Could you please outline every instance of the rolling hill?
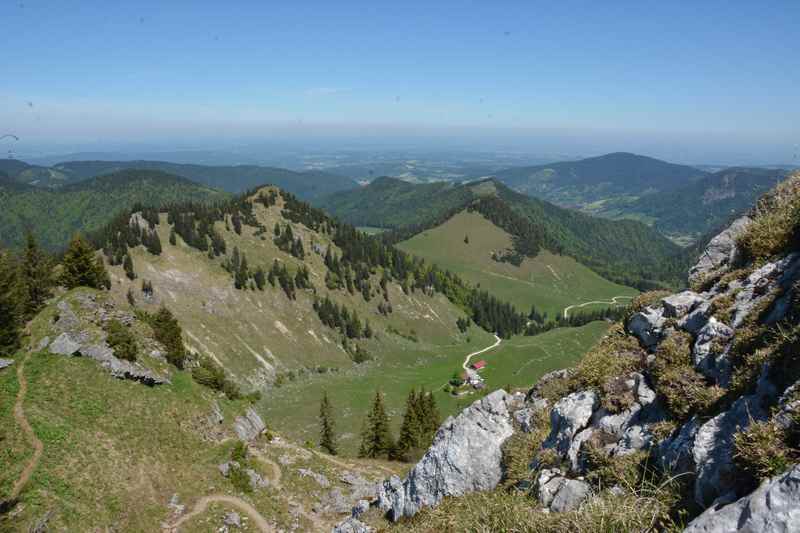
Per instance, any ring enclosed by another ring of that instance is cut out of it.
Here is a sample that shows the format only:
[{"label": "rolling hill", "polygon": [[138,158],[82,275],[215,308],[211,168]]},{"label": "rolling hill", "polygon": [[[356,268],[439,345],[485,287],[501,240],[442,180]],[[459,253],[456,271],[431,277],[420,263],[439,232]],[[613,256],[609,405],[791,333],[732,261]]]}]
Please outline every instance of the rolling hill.
[{"label": "rolling hill", "polygon": [[155,206],[181,201],[211,202],[223,199],[227,194],[176,176],[157,171],[126,170],[63,186],[56,189],[43,188],[9,180],[0,180],[0,245],[15,247],[24,241],[25,232],[30,230],[44,247],[53,251],[62,249],[73,234],[78,231],[86,233],[98,230],[113,219],[116,214],[137,204]]},{"label": "rolling hill", "polygon": [[529,167],[510,168],[496,173],[497,179],[518,191],[553,202],[562,206],[581,208],[593,202],[614,196],[637,197],[646,193],[669,191],[691,183],[706,176],[705,172],[689,166],[673,164],[653,158],[624,152],[620,152],[574,161],[568,161]]},{"label": "rolling hill", "polygon": [[69,182],[70,176],[63,172],[53,168],[35,165],[31,165],[25,162],[14,159],[0,159],[0,171],[16,182],[38,187],[49,188],[57,188]]},{"label": "rolling hill", "polygon": [[207,186],[233,193],[240,193],[265,184],[273,184],[306,200],[311,200],[337,191],[350,189],[357,186],[353,180],[347,177],[318,171],[296,172],[285,169],[252,165],[213,166],[192,164],[184,164],[156,161],[69,161],[55,164],[52,168],[67,175],[71,181],[78,181],[126,169],[139,169],[156,170],[185,178]]},{"label": "rolling hill", "polygon": [[321,204],[335,216],[359,225],[386,227],[395,230],[384,237],[394,242],[399,242],[445,222],[458,212],[468,209],[478,211],[513,237],[513,250],[502,259],[518,263],[525,257],[534,257],[543,250],[571,257],[610,280],[624,285],[646,288],[666,283],[678,284],[685,260],[678,257],[680,249],[655,230],[635,221],[615,221],[593,217],[515,192],[496,179],[455,186],[444,184],[412,185],[393,178],[382,178],[365,187],[351,191],[337,193],[325,199]]},{"label": "rolling hill", "polygon": [[[333,219],[277,188],[267,187],[206,209],[179,204],[165,209],[124,213],[95,237],[107,253],[112,281],[111,295],[118,306],[126,306],[131,293],[139,310],[153,311],[166,304],[182,325],[186,344],[197,353],[213,358],[246,390],[263,390],[264,399],[257,408],[297,440],[313,437],[319,397],[326,390],[341,410],[342,448],[350,452],[355,449],[365,406],[377,387],[384,392],[394,425],[409,389],[423,385],[440,390],[469,353],[493,344],[496,338],[488,331],[503,331],[503,307],[498,303],[501,316],[481,322],[486,329],[471,325],[459,328],[458,321],[468,315],[479,321],[473,300],[476,291],[454,274],[435,268]],[[526,344],[522,337],[506,335],[510,340],[491,354],[505,362],[495,378],[518,382],[538,376],[558,360],[577,358],[605,329],[605,323],[594,323],[575,330],[577,342],[568,341],[570,329],[548,332],[548,338],[564,341],[570,347],[544,366],[518,355],[513,345]],[[443,393],[437,399],[444,414],[453,413],[463,401]],[[160,253],[153,253],[151,245],[136,244],[158,234]],[[123,267],[128,255],[135,280]],[[144,281],[153,291],[142,292]],[[246,263],[245,271],[232,265]]]}]

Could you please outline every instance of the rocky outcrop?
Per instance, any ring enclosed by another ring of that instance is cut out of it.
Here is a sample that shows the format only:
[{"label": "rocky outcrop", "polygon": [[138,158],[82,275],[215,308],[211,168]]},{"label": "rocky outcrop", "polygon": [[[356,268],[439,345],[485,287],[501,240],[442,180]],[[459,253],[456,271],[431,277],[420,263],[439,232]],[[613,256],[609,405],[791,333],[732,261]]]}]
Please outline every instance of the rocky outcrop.
[{"label": "rocky outcrop", "polygon": [[539,504],[555,512],[566,512],[576,509],[591,493],[591,486],[583,480],[568,479],[560,469],[543,469],[538,477],[537,482]]},{"label": "rocky outcrop", "polygon": [[244,415],[237,417],[234,422],[233,428],[239,439],[246,442],[252,441],[262,433],[266,429],[266,425],[261,418],[252,407],[249,407]]},{"label": "rocky outcrop", "polygon": [[555,449],[562,456],[567,454],[573,445],[573,440],[578,433],[586,427],[599,403],[599,399],[595,391],[585,391],[572,394],[558,401],[551,412],[551,432],[542,447]]},{"label": "rocky outcrop", "polygon": [[499,390],[474,403],[457,416],[448,418],[437,431],[432,445],[403,482],[396,475],[385,481],[379,488],[378,505],[394,521],[415,515],[421,508],[438,504],[446,496],[457,496],[476,491],[495,489],[502,477],[502,445],[514,432],[509,405],[511,398],[506,392]]},{"label": "rocky outcrop", "polygon": [[663,336],[666,319],[662,308],[648,307],[634,314],[628,322],[627,327],[629,332],[638,338],[647,349],[652,351],[658,344]]},{"label": "rocky outcrop", "polygon": [[702,328],[698,331],[692,354],[694,366],[707,377],[722,386],[727,386],[730,378],[731,367],[726,351],[735,331],[712,316]]},{"label": "rocky outcrop", "polygon": [[724,266],[734,263],[738,255],[738,251],[736,245],[736,240],[746,229],[752,221],[750,217],[744,216],[737,219],[724,231],[712,239],[699,259],[695,266],[690,269],[689,276],[689,280],[693,283],[699,281],[712,272]]},{"label": "rocky outcrop", "polygon": [[783,474],[765,481],[752,493],[732,503],[719,507],[710,507],[691,522],[685,530],[685,533],[726,533],[735,531],[756,533],[757,532],[778,532],[785,533],[800,531],[800,464]]},{"label": "rocky outcrop", "polygon": [[69,333],[64,332],[60,335],[50,344],[49,349],[50,352],[57,355],[72,356],[76,354],[80,349],[81,345],[71,337]]},{"label": "rocky outcrop", "polygon": [[332,530],[332,533],[371,533],[375,531],[374,529],[366,525],[356,518],[350,517],[336,525]]}]

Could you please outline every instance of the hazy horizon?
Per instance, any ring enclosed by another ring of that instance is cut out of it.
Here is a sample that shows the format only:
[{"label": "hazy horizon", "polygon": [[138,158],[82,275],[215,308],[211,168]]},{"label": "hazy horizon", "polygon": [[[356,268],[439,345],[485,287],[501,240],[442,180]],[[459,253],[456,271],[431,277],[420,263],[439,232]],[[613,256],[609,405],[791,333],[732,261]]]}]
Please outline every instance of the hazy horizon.
[{"label": "hazy horizon", "polygon": [[0,133],[19,136],[0,141],[0,154],[28,157],[86,152],[205,150],[234,151],[257,145],[294,150],[446,150],[516,152],[535,157],[585,157],[623,150],[686,164],[798,164],[800,131],[796,102],[798,46],[792,36],[800,5],[789,1],[765,5],[710,2],[692,7],[634,2],[558,6],[525,2],[494,6],[479,3],[446,1],[434,4],[410,2],[390,7],[356,2],[292,5],[139,2],[116,6],[100,2],[16,2],[0,6],[0,19],[6,21],[3,39]]}]

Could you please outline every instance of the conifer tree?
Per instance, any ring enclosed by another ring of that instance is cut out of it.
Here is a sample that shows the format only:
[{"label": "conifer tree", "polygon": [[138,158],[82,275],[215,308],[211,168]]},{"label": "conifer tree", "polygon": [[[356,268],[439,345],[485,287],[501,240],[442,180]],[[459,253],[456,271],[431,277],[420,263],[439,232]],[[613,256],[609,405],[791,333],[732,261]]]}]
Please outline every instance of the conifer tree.
[{"label": "conifer tree", "polygon": [[19,347],[20,331],[19,333],[20,321],[19,308],[15,290],[17,282],[16,270],[8,254],[0,251],[0,355],[10,355]]},{"label": "conifer tree", "polygon": [[423,426],[424,432],[427,437],[428,441],[432,440],[433,436],[436,432],[441,424],[441,417],[434,396],[432,392],[423,393],[423,406],[424,415]]},{"label": "conifer tree", "polygon": [[33,317],[44,305],[45,301],[50,297],[52,284],[51,275],[51,262],[45,253],[41,251],[33,235],[29,231],[26,236],[26,248],[21,260],[20,269],[21,309],[24,318],[28,319]]},{"label": "conifer tree", "polygon": [[407,397],[406,408],[404,415],[399,437],[393,455],[394,458],[403,461],[411,461],[414,457],[420,446],[424,432],[423,422],[420,418],[420,411],[418,403],[418,397],[413,389]]},{"label": "conifer tree", "polygon": [[123,267],[127,277],[131,280],[134,280],[136,277],[133,262],[129,254],[126,254],[123,261]]},{"label": "conifer tree", "polygon": [[254,279],[256,286],[259,290],[263,290],[265,286],[266,282],[266,275],[264,270],[262,266],[259,266],[256,270],[254,274]]},{"label": "conifer tree", "polygon": [[335,427],[331,404],[328,397],[327,392],[325,392],[321,401],[319,418],[320,426],[320,447],[332,455],[337,455],[337,450],[335,432]]},{"label": "conifer tree", "polygon": [[388,457],[392,452],[394,447],[390,431],[388,416],[385,409],[383,395],[380,391],[376,391],[375,396],[371,410],[366,420],[362,433],[362,439],[359,452],[359,456],[372,458],[383,457]]},{"label": "conifer tree", "polygon": [[186,359],[186,351],[182,339],[182,330],[177,320],[168,308],[162,306],[149,322],[154,332],[154,337],[167,349],[166,360],[178,368],[182,369]]},{"label": "conifer tree", "polygon": [[80,286],[92,287],[97,289],[110,287],[110,279],[101,258],[95,258],[95,251],[88,242],[77,234],[71,241],[62,261],[63,269],[60,282],[69,289]]}]

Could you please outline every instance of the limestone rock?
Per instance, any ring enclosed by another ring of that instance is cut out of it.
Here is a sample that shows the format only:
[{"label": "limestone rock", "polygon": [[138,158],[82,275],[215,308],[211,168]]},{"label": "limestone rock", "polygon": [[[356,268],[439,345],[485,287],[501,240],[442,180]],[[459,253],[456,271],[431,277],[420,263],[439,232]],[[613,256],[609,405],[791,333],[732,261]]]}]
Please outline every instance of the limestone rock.
[{"label": "limestone rock", "polygon": [[[787,289],[800,275],[800,254],[793,253],[777,261],[768,263],[752,273],[743,283],[740,291],[736,294],[735,303],[735,312],[732,322],[733,328],[741,325],[747,316],[765,300],[772,298],[772,292],[777,289]],[[783,305],[777,305],[773,307],[765,322],[770,323],[780,320],[788,309],[788,302],[783,302]]]},{"label": "limestone rock", "polygon": [[747,426],[752,422],[766,419],[768,415],[767,403],[766,399],[774,395],[774,390],[767,380],[762,377],[758,389],[755,394],[741,397],[734,402],[731,408],[704,423],[698,430],[694,438],[692,454],[696,467],[695,500],[703,507],[710,505],[719,497],[735,490],[737,483],[738,470],[733,462],[732,451],[734,434]]},{"label": "limestone rock", "polygon": [[540,503],[545,507],[549,508],[553,501],[556,495],[566,479],[563,472],[558,469],[543,469],[540,473],[537,479],[538,498]]},{"label": "limestone rock", "polygon": [[692,291],[688,290],[662,299],[662,305],[664,309],[664,316],[668,318],[681,318],[689,313],[699,304],[705,301],[703,297]]},{"label": "limestone rock", "polygon": [[725,533],[734,531],[751,532],[777,532],[786,533],[800,530],[800,465],[796,465],[791,469],[783,474],[764,481],[757,489],[750,494],[721,508],[711,507],[692,521],[684,531],[688,533]]},{"label": "limestone rock", "polygon": [[475,491],[490,490],[496,487],[502,477],[502,445],[513,433],[513,425],[507,402],[509,395],[504,391],[498,390],[475,402],[456,417],[449,417],[437,431],[432,445],[402,483],[396,476],[384,481],[378,492],[379,506],[388,511],[389,518],[396,521],[403,517],[411,517],[424,507],[437,505],[445,496],[458,496]]},{"label": "limestone rock", "polygon": [[734,262],[737,256],[738,252],[736,245],[736,240],[746,229],[752,221],[748,216],[744,216],[737,219],[725,230],[713,238],[709,243],[696,264],[690,269],[689,276],[689,282],[697,282],[710,273],[722,266],[730,264]]},{"label": "limestone rock", "polygon": [[529,390],[525,399],[526,403],[530,404],[534,403],[537,399],[542,399],[541,390],[550,383],[554,381],[567,379],[573,374],[574,370],[572,369],[561,369],[546,373],[537,381],[536,385]]},{"label": "limestone rock", "polygon": [[239,514],[235,512],[230,512],[225,515],[223,522],[226,526],[236,527],[237,528],[241,528],[242,526],[241,518]]},{"label": "limestone rock", "polygon": [[233,428],[240,440],[247,442],[254,440],[258,436],[266,429],[266,425],[261,418],[251,406],[243,416],[238,416],[235,420]]},{"label": "limestone rock", "polygon": [[259,473],[252,469],[246,469],[245,472],[249,479],[249,482],[252,489],[255,490],[269,486],[269,481],[259,474]]},{"label": "limestone rock", "polygon": [[[706,324],[699,332],[692,351],[693,364],[704,375],[722,386],[727,386],[730,379],[731,366],[726,349],[734,335],[734,331],[723,323],[711,317]],[[715,349],[720,349],[719,353],[715,353]]]},{"label": "limestone rock", "polygon": [[1,370],[10,366],[14,363],[14,360],[10,359],[6,359],[0,358],[0,370]]},{"label": "limestone rock", "polygon": [[364,499],[360,499],[353,507],[351,512],[352,518],[358,518],[369,510],[370,506],[370,502]]},{"label": "limestone rock", "polygon": [[663,313],[663,309],[648,307],[634,314],[628,322],[627,327],[628,331],[637,337],[648,350],[653,351],[662,337],[666,320]]},{"label": "limestone rock", "polygon": [[54,354],[68,356],[76,355],[80,348],[80,344],[74,340],[69,333],[64,332],[57,337],[49,346],[49,351]]},{"label": "limestone rock", "polygon": [[592,391],[584,391],[571,394],[563,398],[556,404],[551,412],[551,432],[543,445],[546,448],[554,448],[562,455],[566,454],[570,448],[573,439],[580,431],[586,427],[599,403],[599,399],[596,393]]},{"label": "limestone rock", "polygon": [[695,466],[694,459],[692,452],[696,435],[700,427],[700,420],[695,416],[683,425],[675,432],[660,443],[656,454],[658,462],[662,468],[676,475],[694,471]]},{"label": "limestone rock", "polygon": [[567,479],[562,484],[554,498],[550,506],[551,510],[557,512],[565,512],[577,509],[580,505],[591,493],[591,488],[589,484],[583,481],[572,479]]},{"label": "limestone rock", "polygon": [[240,466],[238,462],[234,461],[228,461],[217,466],[220,472],[224,477],[228,477],[232,468],[239,468]]},{"label": "limestone rock", "polygon": [[328,488],[331,484],[327,477],[322,474],[313,471],[305,468],[301,468],[297,470],[301,477],[310,477],[316,481],[318,485],[324,488]]},{"label": "limestone rock", "polygon": [[695,309],[681,319],[678,323],[679,327],[693,335],[697,335],[702,328],[707,324],[709,317],[710,301],[704,301],[698,305]]},{"label": "limestone rock", "polygon": [[335,526],[332,530],[332,533],[371,533],[375,531],[374,529],[366,525],[356,518],[350,517]]}]

